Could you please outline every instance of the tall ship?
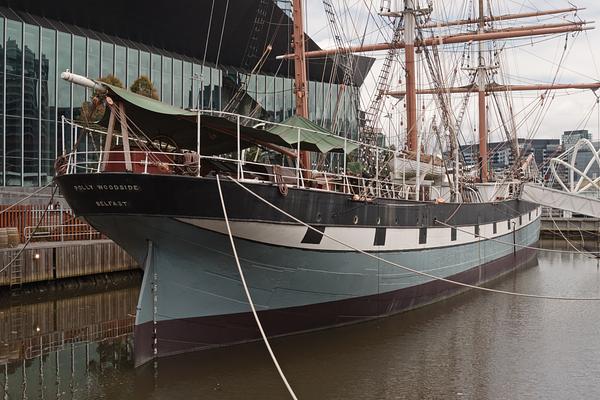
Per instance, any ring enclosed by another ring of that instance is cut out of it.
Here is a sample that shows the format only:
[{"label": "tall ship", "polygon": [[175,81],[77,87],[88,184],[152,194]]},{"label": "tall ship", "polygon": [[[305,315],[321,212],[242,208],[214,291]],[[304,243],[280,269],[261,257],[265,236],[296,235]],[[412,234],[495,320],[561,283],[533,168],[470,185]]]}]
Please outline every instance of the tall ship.
[{"label": "tall ship", "polygon": [[[264,57],[294,60],[295,115],[279,123],[236,112],[235,107],[219,111],[180,109],[98,80],[64,72],[62,78],[94,92],[93,111],[106,110],[99,122],[63,120],[63,131],[74,132],[79,139],[56,161],[57,184],[76,214],[128,251],[145,270],[137,308],[134,339],[137,366],[157,357],[256,340],[260,337],[236,262],[237,258],[267,336],[277,336],[326,328],[387,316],[432,303],[466,290],[450,281],[480,286],[534,259],[540,229],[541,205],[519,199],[521,183],[535,178],[532,158],[520,154],[501,176],[489,171],[487,99],[497,94],[522,90],[597,89],[598,84],[513,85],[495,82],[495,55],[488,41],[579,32],[590,28],[586,21],[562,19],[561,23],[498,27],[499,22],[531,18],[574,15],[578,8],[493,16],[480,0],[474,16],[455,20],[435,20],[431,2],[422,5],[416,0],[382,2],[379,13],[388,20],[391,40],[383,43],[347,45],[332,2],[323,1],[336,45],[333,49],[305,51],[303,1],[294,0],[289,11],[293,20],[293,53],[272,55],[267,45]],[[354,53],[386,52],[374,97],[363,113],[356,132],[340,135],[333,125],[326,128],[308,119],[307,58],[335,58],[342,67],[345,81],[352,79]],[[471,95],[478,107],[479,160],[468,169],[459,143],[460,123]],[[405,101],[405,139],[391,143],[381,132],[381,106],[387,95]],[[461,42],[477,59],[461,69],[471,83],[458,85],[446,76],[440,60],[440,49]],[[403,87],[390,86],[396,58],[401,57]],[[509,115],[501,121],[508,136],[516,138],[516,125]],[[421,111],[420,100],[427,95],[436,112]],[[418,74],[426,69],[431,87],[424,85]],[[433,146],[425,141],[425,131],[437,138]],[[86,137],[98,146],[79,146]],[[456,28],[452,34],[442,35],[442,28]],[[229,228],[238,254],[233,252]],[[242,89],[232,100],[245,96]]]}]

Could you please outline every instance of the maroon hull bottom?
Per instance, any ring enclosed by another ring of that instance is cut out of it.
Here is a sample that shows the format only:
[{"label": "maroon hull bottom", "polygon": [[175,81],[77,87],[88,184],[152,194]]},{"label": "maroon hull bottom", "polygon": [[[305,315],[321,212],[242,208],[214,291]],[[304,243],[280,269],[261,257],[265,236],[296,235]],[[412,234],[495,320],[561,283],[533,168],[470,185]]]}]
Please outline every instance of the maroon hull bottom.
[{"label": "maroon hull bottom", "polygon": [[[270,336],[276,336],[304,332],[358,322],[406,311],[450,297],[466,290],[466,288],[441,281],[433,281],[427,283],[383,294],[354,298],[340,301],[274,310],[260,311],[259,316],[266,332]],[[170,355],[251,341],[260,340],[260,334],[252,313],[244,313],[172,320],[158,322],[156,327],[157,337],[157,356],[161,357]],[[527,265],[536,259],[536,250],[524,249],[507,256],[450,277],[449,279],[475,285],[480,285],[495,279],[508,272]],[[153,322],[135,326],[134,335],[136,367],[147,361],[153,357]]]}]

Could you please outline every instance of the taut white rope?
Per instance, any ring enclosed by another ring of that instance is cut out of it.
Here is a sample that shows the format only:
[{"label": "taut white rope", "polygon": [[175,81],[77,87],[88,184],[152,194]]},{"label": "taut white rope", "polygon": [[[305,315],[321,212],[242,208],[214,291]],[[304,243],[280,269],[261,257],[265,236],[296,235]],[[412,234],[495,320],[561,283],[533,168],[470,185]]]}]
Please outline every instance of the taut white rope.
[{"label": "taut white rope", "polygon": [[[600,301],[600,298],[591,298],[581,297],[583,298],[538,295],[512,292],[487,288],[460,282],[445,278],[440,277],[408,267],[398,264],[362,250],[338,240],[330,235],[315,228],[297,218],[276,206],[260,196],[231,177],[227,177],[233,182],[259,200],[296,222],[319,234],[324,236],[337,243],[354,251],[387,264],[407,271],[412,273],[455,285],[481,291],[518,297],[540,299],[566,301]],[[218,182],[220,189],[220,182]]]},{"label": "taut white rope", "polygon": [[225,204],[221,187],[219,175],[217,175],[217,182],[222,208],[233,253],[247,299],[251,308],[254,318],[257,324],[265,344],[281,378],[283,381],[289,393],[294,400],[298,400],[294,392],[286,378],[270,345],[259,318],[246,282],[244,274],[240,264],[236,248],[230,226]]}]

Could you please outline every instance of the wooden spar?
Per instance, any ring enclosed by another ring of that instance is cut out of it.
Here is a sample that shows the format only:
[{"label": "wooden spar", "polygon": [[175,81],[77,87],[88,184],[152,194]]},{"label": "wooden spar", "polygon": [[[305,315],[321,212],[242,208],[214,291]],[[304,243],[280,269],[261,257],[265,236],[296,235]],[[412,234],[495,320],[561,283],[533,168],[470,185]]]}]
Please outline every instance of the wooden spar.
[{"label": "wooden spar", "polygon": [[416,18],[414,12],[414,0],[406,0],[405,5],[405,39],[406,43],[405,52],[405,71],[407,94],[406,98],[407,114],[407,147],[409,151],[420,153],[418,146],[418,129],[416,85],[415,47],[416,31]]},{"label": "wooden spar", "polygon": [[[293,34],[294,48],[295,87],[296,107],[296,115],[306,118],[309,118],[307,88],[307,73],[305,51],[305,39],[303,21],[303,17],[302,0],[293,0],[293,22],[294,30]],[[300,153],[300,162],[304,169],[310,169],[310,154],[304,151]]]},{"label": "wooden spar", "polygon": [[[585,89],[596,90],[600,89],[600,82],[594,83],[564,84],[556,84],[518,85],[507,85],[487,84],[485,90],[486,94],[500,92],[525,91],[558,90],[576,89],[585,90]],[[440,93],[462,94],[466,93],[473,92],[477,89],[475,86],[465,86],[463,87],[458,87],[434,89],[425,89],[417,90],[417,95],[434,95]],[[401,98],[406,95],[406,91],[389,91],[384,93],[386,95]]]},{"label": "wooden spar", "polygon": [[[586,8],[579,8],[573,7],[571,8],[561,9],[541,11],[525,13],[511,14],[507,14],[496,16],[490,16],[484,17],[484,23],[529,18],[550,15],[562,14],[584,10]],[[474,20],[470,19],[465,19],[461,20],[457,20],[446,22],[430,22],[423,25],[422,28],[439,28],[472,24],[479,23],[481,19]]]},{"label": "wooden spar", "polygon": [[[572,26],[574,23],[570,21],[566,22],[550,24],[543,24],[529,27],[521,26],[512,27],[499,29],[494,30],[494,32],[508,32],[519,31],[525,29],[540,29],[555,28]],[[580,22],[575,23],[577,24],[587,25],[593,23],[596,21],[584,21]]]},{"label": "wooden spar", "polygon": [[[415,46],[419,47],[449,44],[495,40],[547,35],[592,30],[594,27],[586,27],[584,22],[578,22],[567,26],[562,27],[546,28],[538,29],[534,26],[528,26],[518,31],[488,31],[484,33],[473,33],[426,38],[415,42]],[[318,58],[338,54],[359,53],[381,51],[392,49],[403,49],[407,46],[405,42],[397,42],[396,44],[390,43],[380,43],[376,44],[352,46],[348,48],[340,48],[305,52],[305,58]],[[277,59],[290,59],[295,57],[294,53],[277,57]]]},{"label": "wooden spar", "polygon": [[[483,53],[483,42],[480,41],[478,51],[478,67],[477,71],[478,91],[478,119],[479,141],[480,176],[480,180],[484,183],[488,181],[488,148],[487,144],[488,140],[487,135],[487,122],[486,99],[485,86],[486,88],[487,73],[486,64]],[[485,23],[484,0],[479,0],[479,19],[478,32],[481,33],[485,30]]]}]

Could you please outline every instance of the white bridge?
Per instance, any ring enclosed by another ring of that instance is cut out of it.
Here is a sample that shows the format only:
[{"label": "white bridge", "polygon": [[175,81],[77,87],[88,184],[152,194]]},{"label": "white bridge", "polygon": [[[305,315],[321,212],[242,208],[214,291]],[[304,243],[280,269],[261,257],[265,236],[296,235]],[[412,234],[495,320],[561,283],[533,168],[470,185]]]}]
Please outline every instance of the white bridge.
[{"label": "white bridge", "polygon": [[[550,169],[556,182],[563,190],[558,190],[531,183],[525,184],[522,188],[521,199],[545,206],[590,216],[600,219],[600,199],[598,195],[600,191],[600,178],[596,177],[592,178],[588,175],[595,165],[600,168],[600,150],[596,150],[592,143],[586,139],[581,139],[572,147],[558,157],[552,159],[550,163]],[[582,148],[591,153],[591,158],[582,170],[576,166],[577,156]],[[564,177],[568,177],[568,182],[563,181]]]},{"label": "white bridge", "polygon": [[600,200],[595,198],[584,196],[580,194],[544,187],[538,184],[528,183],[523,186],[520,198],[523,200],[539,204],[543,206],[555,208],[579,214],[587,215],[596,218],[600,218]]}]

